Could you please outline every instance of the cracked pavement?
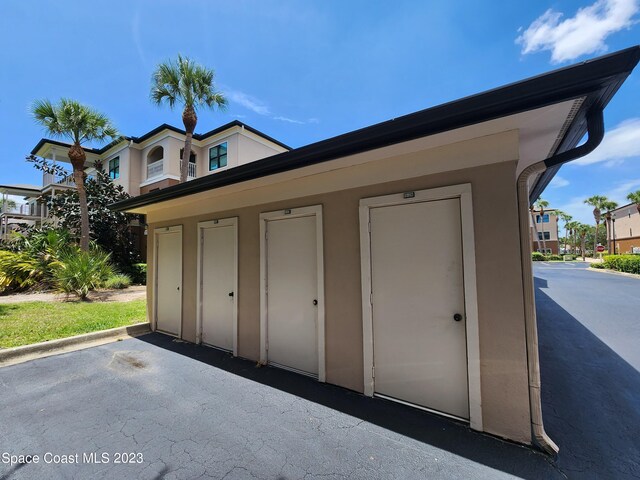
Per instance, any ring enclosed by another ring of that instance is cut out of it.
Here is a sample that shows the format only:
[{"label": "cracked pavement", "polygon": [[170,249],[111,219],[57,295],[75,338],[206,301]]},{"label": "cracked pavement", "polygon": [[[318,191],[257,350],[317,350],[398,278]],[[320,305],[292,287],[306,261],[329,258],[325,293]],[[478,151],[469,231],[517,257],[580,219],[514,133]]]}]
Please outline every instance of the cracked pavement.
[{"label": "cracked pavement", "polygon": [[[33,361],[0,369],[0,452],[44,455],[45,451],[57,454],[109,453],[110,463],[50,464],[0,465],[0,479],[53,478],[228,479],[414,479],[423,478],[438,479],[563,478],[547,457],[528,448],[474,432],[461,424],[382,399],[373,399],[282,370],[256,367],[254,362],[235,358],[216,350],[174,340],[159,333]],[[114,464],[115,453],[142,453],[143,463]]]},{"label": "cracked pavement", "polygon": [[534,267],[538,321],[542,388],[543,416],[546,431],[559,446],[560,451],[554,463],[567,478],[592,479],[640,479],[640,348],[640,298],[638,294],[640,279],[631,277],[587,270],[588,266],[581,263],[559,264],[543,264]]}]

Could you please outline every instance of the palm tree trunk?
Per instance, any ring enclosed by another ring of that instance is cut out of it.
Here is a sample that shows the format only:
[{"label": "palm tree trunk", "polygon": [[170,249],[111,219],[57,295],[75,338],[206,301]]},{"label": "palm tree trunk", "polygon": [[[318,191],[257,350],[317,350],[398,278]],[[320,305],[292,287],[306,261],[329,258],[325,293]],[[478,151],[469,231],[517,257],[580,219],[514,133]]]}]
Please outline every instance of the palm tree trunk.
[{"label": "palm tree trunk", "polygon": [[544,235],[544,217],[545,216],[541,215],[541,228],[543,249],[545,254],[547,253],[546,245],[546,241]]},{"label": "palm tree trunk", "polygon": [[73,167],[73,176],[76,186],[78,194],[81,221],[80,230],[80,247],[82,251],[89,251],[89,238],[90,232],[88,212],[88,205],[86,191],[84,181],[84,166],[86,159],[86,155],[83,148],[78,144],[74,144],[69,150],[68,154]]},{"label": "palm tree trunk", "polygon": [[186,133],[185,144],[181,164],[180,179],[180,183],[185,183],[188,179],[188,173],[189,159],[191,154],[192,144],[192,133],[188,132]]},{"label": "palm tree trunk", "polygon": [[597,249],[598,239],[599,223],[596,223],[595,232],[594,243],[593,258],[597,258]]}]

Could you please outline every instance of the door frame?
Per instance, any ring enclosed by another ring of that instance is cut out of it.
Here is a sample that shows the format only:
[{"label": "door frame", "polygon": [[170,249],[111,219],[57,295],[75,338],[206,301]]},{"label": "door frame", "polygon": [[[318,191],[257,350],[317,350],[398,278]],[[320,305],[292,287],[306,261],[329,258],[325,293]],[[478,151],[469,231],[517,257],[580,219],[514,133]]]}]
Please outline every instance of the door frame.
[{"label": "door frame", "polygon": [[234,228],[234,246],[233,259],[235,267],[234,271],[233,288],[234,295],[233,300],[232,324],[233,338],[233,356],[238,356],[238,266],[238,217],[228,217],[230,218],[215,219],[207,221],[198,222],[197,229],[197,283],[196,344],[202,344],[202,324],[203,273],[202,269],[203,255],[203,234],[205,229],[213,228],[226,227],[230,226]]},{"label": "door frame", "polygon": [[318,380],[324,383],[326,379],[325,358],[325,312],[324,279],[323,230],[322,205],[310,206],[260,213],[260,350],[260,363],[267,364],[268,360],[267,350],[268,338],[267,269],[267,247],[268,243],[267,234],[267,222],[269,221],[311,216],[315,216],[316,221],[317,279],[317,298],[318,304],[316,309],[317,315],[318,366]]},{"label": "door frame", "polygon": [[458,198],[460,202],[460,208],[462,232],[462,258],[464,299],[465,303],[469,414],[470,428],[482,431],[481,386],[480,367],[479,330],[477,298],[475,250],[471,183],[360,199],[359,209],[360,225],[361,266],[363,343],[364,379],[364,395],[371,396],[375,395],[373,330],[372,297],[370,219],[370,208],[390,206]]},{"label": "door frame", "polygon": [[154,269],[152,313],[152,327],[153,331],[157,331],[158,289],[158,261],[159,241],[161,234],[180,233],[181,242],[180,261],[181,268],[180,269],[180,318],[179,327],[177,335],[166,332],[161,333],[182,338],[182,330],[183,314],[182,310],[184,290],[183,259],[183,225],[174,225],[176,226],[159,227],[154,229],[154,248],[153,263]]}]

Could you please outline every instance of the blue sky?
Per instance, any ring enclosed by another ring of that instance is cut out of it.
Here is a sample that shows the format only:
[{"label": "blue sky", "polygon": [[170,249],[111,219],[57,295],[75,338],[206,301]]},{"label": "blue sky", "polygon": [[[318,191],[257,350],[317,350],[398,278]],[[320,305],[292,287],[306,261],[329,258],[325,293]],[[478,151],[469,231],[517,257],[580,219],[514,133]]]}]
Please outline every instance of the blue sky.
[{"label": "blue sky", "polygon": [[[44,133],[27,114],[30,103],[37,98],[73,97],[107,114],[123,134],[138,136],[165,122],[181,127],[180,112],[153,106],[149,101],[150,76],[157,63],[182,53],[216,70],[218,86],[231,101],[226,112],[200,112],[197,132],[203,132],[236,118],[292,146],[297,147],[609,52],[640,43],[640,0],[539,1],[535,2],[494,1],[489,5],[483,1],[413,2],[266,0],[222,2],[209,0],[171,1],[45,1],[3,0],[0,4],[0,163],[0,184],[41,182],[39,173],[23,160]],[[564,166],[543,197],[582,221],[593,221],[589,209],[580,202],[592,194],[605,194],[622,203],[628,191],[640,189],[640,71],[633,73],[606,111],[607,136],[602,146],[586,160]]]}]

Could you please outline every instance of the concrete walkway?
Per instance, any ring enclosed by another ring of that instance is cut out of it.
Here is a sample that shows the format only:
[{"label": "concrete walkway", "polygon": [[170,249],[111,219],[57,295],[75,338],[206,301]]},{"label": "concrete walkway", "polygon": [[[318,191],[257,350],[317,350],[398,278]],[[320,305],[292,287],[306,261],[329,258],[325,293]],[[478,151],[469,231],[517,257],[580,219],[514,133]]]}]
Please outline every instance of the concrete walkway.
[{"label": "concrete walkway", "polygon": [[[266,367],[256,368],[255,363],[235,358],[216,350],[183,342],[158,334],[150,335],[0,369],[0,443],[3,451],[18,454],[50,454],[79,455],[79,464],[52,464],[0,465],[0,478],[23,479],[39,478],[178,479],[216,478],[233,479],[499,479],[508,478],[549,479],[564,478],[541,453],[468,430],[467,426],[402,405],[370,398],[285,371]],[[118,453],[132,453],[132,464],[113,463]],[[87,462],[88,456],[95,452],[105,463]]]},{"label": "concrete walkway", "polygon": [[[88,297],[89,301],[104,302],[111,302],[109,301],[122,302],[136,300],[146,298],[146,286],[142,285],[136,285],[125,289],[113,290],[99,290],[90,292]],[[37,293],[23,293],[0,296],[0,304],[17,303],[41,301],[47,302],[78,301],[74,295],[69,296],[59,293],[39,292]]]}]

